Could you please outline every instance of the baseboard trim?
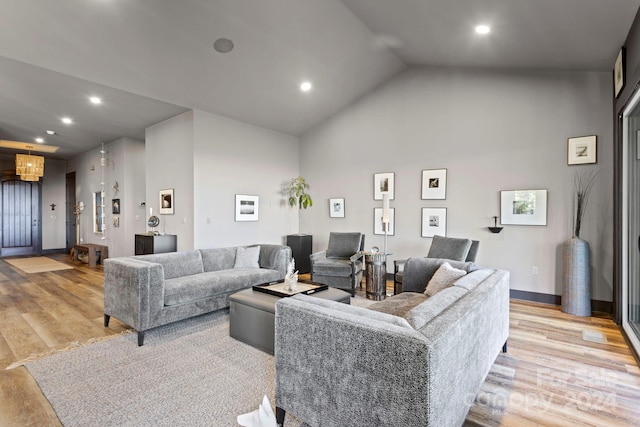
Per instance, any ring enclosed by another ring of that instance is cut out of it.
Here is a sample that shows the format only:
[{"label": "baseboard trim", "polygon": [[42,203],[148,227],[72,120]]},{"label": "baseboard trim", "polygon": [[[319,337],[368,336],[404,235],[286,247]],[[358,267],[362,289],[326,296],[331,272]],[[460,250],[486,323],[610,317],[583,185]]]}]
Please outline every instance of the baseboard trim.
[{"label": "baseboard trim", "polygon": [[[561,305],[561,296],[557,295],[548,294],[517,290],[510,290],[510,298],[534,302],[556,305]],[[595,311],[607,313],[612,313],[613,307],[612,302],[591,299],[591,305],[592,311]]]},{"label": "baseboard trim", "polygon": [[42,250],[41,253],[43,255],[55,254],[62,253],[67,253],[67,250],[64,248],[61,248],[57,249],[52,249]]}]

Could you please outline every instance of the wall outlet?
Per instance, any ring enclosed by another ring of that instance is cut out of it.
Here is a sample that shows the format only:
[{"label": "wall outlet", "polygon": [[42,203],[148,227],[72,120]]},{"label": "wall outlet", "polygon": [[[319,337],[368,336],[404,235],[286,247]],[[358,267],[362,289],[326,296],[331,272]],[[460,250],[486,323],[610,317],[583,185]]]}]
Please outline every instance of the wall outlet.
[{"label": "wall outlet", "polygon": [[538,266],[532,266],[532,275],[538,275],[539,273],[539,271]]}]

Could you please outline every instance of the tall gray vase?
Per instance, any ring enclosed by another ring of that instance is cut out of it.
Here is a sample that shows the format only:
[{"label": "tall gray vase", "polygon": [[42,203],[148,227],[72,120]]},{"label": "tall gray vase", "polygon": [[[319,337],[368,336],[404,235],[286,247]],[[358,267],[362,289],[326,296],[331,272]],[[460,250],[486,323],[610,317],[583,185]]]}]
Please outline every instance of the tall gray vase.
[{"label": "tall gray vase", "polygon": [[563,257],[563,284],[561,304],[563,312],[578,316],[591,316],[590,285],[590,270],[589,266],[590,256],[590,250],[588,242],[575,237],[563,242],[562,252]]}]

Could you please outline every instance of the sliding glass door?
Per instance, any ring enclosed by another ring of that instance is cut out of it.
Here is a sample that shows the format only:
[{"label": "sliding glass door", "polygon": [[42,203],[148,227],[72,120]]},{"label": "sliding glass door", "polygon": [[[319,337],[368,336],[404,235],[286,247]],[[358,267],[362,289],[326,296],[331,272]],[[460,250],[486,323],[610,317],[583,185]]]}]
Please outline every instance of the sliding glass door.
[{"label": "sliding glass door", "polygon": [[623,327],[637,353],[640,353],[640,91],[633,98],[623,113],[623,168],[622,172],[623,180],[623,226],[622,253],[623,265],[622,269],[623,289],[622,295],[623,317]]}]

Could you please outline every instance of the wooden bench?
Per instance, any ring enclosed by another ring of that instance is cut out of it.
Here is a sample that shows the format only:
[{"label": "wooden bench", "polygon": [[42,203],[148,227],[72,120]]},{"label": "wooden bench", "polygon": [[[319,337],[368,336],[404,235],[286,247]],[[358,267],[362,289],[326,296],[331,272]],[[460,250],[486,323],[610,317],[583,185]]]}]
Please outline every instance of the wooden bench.
[{"label": "wooden bench", "polygon": [[88,254],[88,263],[90,267],[95,267],[98,263],[102,265],[104,259],[108,258],[108,247],[104,245],[86,243],[84,244],[74,245],[73,250],[74,248],[73,259],[75,261],[79,261],[78,256],[80,253],[84,253]]}]

